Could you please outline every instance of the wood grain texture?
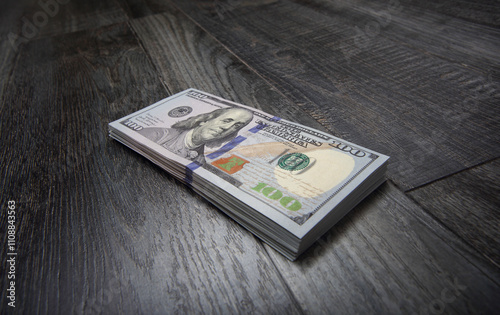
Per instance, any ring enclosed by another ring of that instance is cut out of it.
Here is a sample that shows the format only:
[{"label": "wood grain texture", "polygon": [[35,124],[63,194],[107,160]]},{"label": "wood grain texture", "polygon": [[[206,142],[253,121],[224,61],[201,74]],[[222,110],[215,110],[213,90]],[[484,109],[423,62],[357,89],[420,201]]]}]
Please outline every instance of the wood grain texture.
[{"label": "wood grain texture", "polygon": [[[472,3],[461,4],[457,1],[449,1],[446,6],[435,2],[431,3],[412,1],[386,1],[380,0],[351,4],[343,4],[355,13],[351,16],[352,22],[355,26],[360,46],[355,48],[370,49],[370,41],[376,41],[378,36],[386,37],[403,45],[411,47],[417,51],[423,51],[459,65],[466,65],[480,73],[487,73],[495,76],[496,81],[500,80],[500,60],[496,52],[500,50],[500,28],[488,25],[495,15],[498,19],[499,8],[487,3]],[[296,1],[300,3],[308,3],[310,7],[324,15],[335,18],[338,13],[338,4],[327,1]],[[483,21],[463,19],[442,12],[442,8],[455,8],[469,14],[475,11],[479,14],[475,17],[483,17]]]},{"label": "wood grain texture", "polygon": [[420,1],[408,0],[399,0],[402,5],[414,14],[418,16],[424,14],[427,12],[436,12],[446,16],[450,16],[475,23],[490,26],[500,26],[500,8],[497,1],[493,0],[487,0],[466,2],[455,0],[439,0],[435,1],[429,0]]},{"label": "wood grain texture", "polygon": [[[36,0],[5,1],[0,12],[0,187],[2,208],[10,198],[17,201],[18,264],[17,273],[18,314],[198,314],[301,314],[361,313],[378,314],[496,313],[499,308],[500,270],[498,263],[498,158],[499,149],[498,74],[498,6],[490,0],[478,2],[401,0],[397,1],[246,0],[190,1],[146,0],[71,1],[30,40],[14,47],[5,36],[10,32],[22,36],[22,17],[32,18],[39,8]],[[149,161],[107,137],[107,123],[188,87],[197,88],[348,139],[392,156],[390,180],[353,210],[297,261],[291,263]],[[357,32],[382,21],[377,13],[389,9],[388,4],[403,6],[365,43]],[[0,250],[6,253],[6,211],[0,212]],[[0,291],[6,292],[6,254],[0,258]],[[5,293],[0,296],[0,314],[10,314]]]},{"label": "wood grain texture", "polygon": [[130,21],[133,28],[162,78],[165,85],[172,94],[191,88],[196,88],[264,111],[283,118],[293,120],[318,129],[325,130],[320,124],[309,116],[303,114],[299,107],[291,102],[275,88],[260,77],[241,61],[229,52],[212,37],[196,25],[177,9],[173,8],[163,8],[167,12]]},{"label": "wood grain texture", "polygon": [[468,242],[485,256],[498,266],[500,266],[500,234],[499,230],[500,222],[500,160],[493,161],[460,173],[410,192],[409,196],[430,213]]},{"label": "wood grain texture", "polygon": [[[1,118],[2,164],[0,175],[3,206],[9,198],[17,201],[18,219],[17,312],[29,314],[112,313],[250,313],[254,312],[297,313],[298,308],[260,242],[242,228],[144,158],[112,140],[107,135],[107,123],[166,96],[166,92],[149,60],[126,23],[99,29],[33,41],[24,46],[2,101]],[[2,312],[7,311],[6,294],[0,300]],[[1,290],[5,292],[7,284],[2,273]],[[6,241],[6,233],[1,233],[2,249]],[[6,212],[2,211],[2,226],[6,226],[5,219]],[[6,266],[6,256],[2,255],[1,265]]]},{"label": "wood grain texture", "polygon": [[[274,86],[281,91],[333,134],[392,156],[388,176],[405,189],[416,187],[496,157],[500,154],[499,141],[500,130],[494,118],[499,116],[499,91],[497,82],[489,75],[487,68],[479,72],[427,51],[425,41],[418,47],[411,46],[392,36],[382,26],[376,35],[367,39],[360,39],[355,30],[364,27],[374,20],[371,15],[350,6],[342,6],[325,12],[314,9],[315,2],[308,1],[307,5],[288,1],[262,1],[250,5],[245,1],[237,2],[229,9],[224,10],[213,4],[199,1],[174,1],[183,11]],[[405,28],[394,19],[389,30],[405,34]],[[484,47],[491,47],[490,38],[485,38]],[[447,45],[444,41],[436,45]],[[452,36],[459,35],[457,30]]]},{"label": "wood grain texture", "polygon": [[498,296],[500,281],[499,269],[483,261],[458,238],[436,222],[432,217],[423,213],[421,209],[391,184],[385,184],[371,195],[326,234],[293,264],[277,254],[269,252],[306,314],[434,314],[494,314],[500,306]]},{"label": "wood grain texture", "polygon": [[32,0],[25,5],[25,12],[19,24],[18,32],[19,36],[30,39],[69,33],[77,31],[91,29],[116,23],[124,22],[128,20],[128,16],[120,0],[110,0],[106,1],[92,0],[87,1],[67,0]]}]

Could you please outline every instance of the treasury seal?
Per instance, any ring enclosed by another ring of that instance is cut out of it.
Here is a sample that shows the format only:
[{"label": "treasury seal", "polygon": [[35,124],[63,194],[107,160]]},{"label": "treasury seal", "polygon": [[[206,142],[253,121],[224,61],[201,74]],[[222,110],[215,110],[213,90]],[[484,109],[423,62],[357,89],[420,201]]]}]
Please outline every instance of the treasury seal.
[{"label": "treasury seal", "polygon": [[283,169],[285,170],[296,171],[301,170],[305,168],[309,165],[310,161],[309,157],[307,155],[300,153],[290,153],[281,157],[278,162],[278,166]]},{"label": "treasury seal", "polygon": [[177,107],[168,112],[168,116],[175,118],[182,117],[187,115],[193,111],[193,109],[189,106],[179,106],[181,107]]}]

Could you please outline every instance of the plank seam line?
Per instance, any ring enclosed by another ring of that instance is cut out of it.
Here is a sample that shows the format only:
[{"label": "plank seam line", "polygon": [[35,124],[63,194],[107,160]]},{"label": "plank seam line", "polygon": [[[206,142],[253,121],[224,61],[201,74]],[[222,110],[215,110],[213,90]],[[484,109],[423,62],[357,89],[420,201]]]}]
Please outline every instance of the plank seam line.
[{"label": "plank seam line", "polygon": [[288,296],[291,298],[294,304],[300,312],[300,314],[305,314],[305,312],[296,297],[289,285],[282,274],[281,270],[278,267],[274,261],[274,259],[272,259],[268,248],[262,241],[258,240],[261,244],[261,245],[265,252],[268,259],[274,268],[277,272],[280,281],[284,286]]},{"label": "plank seam line", "polygon": [[134,37],[138,43],[143,52],[146,56],[148,60],[155,72],[155,73],[161,84],[163,86],[167,93],[167,95],[172,95],[174,94],[169,88],[164,81],[160,70],[156,65],[152,58],[141,39],[138,35],[134,27],[131,23],[131,21],[136,19],[131,19],[126,22],[126,23],[128,27],[131,31],[132,32]]},{"label": "plank seam line", "polygon": [[407,194],[416,190],[433,184],[439,181],[441,181],[464,172],[469,171],[475,168],[477,168],[489,163],[493,162],[498,159],[500,158],[500,157],[495,157],[485,161],[457,171],[432,180],[427,183],[421,185],[416,187],[411,188],[407,190],[404,190],[405,194]]},{"label": "plank seam line", "polygon": [[[489,279],[496,284],[500,286],[500,282],[497,281],[495,277],[490,276],[485,269],[500,269],[500,264],[488,256],[482,253],[466,240],[459,235],[442,221],[417,201],[413,196],[402,191],[404,195],[408,198],[422,211],[424,215],[428,216],[431,222],[456,238],[459,244],[455,245],[447,244],[450,248],[483,273]],[[462,251],[470,255],[475,261],[470,259],[462,254],[457,245],[462,247]],[[400,190],[390,178],[386,180],[392,184],[395,185],[396,189]],[[418,217],[419,220],[426,225],[430,225],[423,219]]]},{"label": "plank seam line", "polygon": [[[405,195],[421,209],[427,215],[439,226],[456,237],[456,238],[462,242],[467,251],[474,257],[478,260],[483,262],[483,263],[495,268],[500,269],[500,264],[492,259],[492,258],[481,252],[465,239],[458,234],[452,229],[432,213],[429,211],[412,196],[405,193]],[[460,254],[460,253],[455,246],[449,246],[458,253],[466,260],[472,265],[476,266],[477,269],[482,271],[490,280],[500,286],[500,284],[494,278],[490,277],[488,273],[484,272],[484,268],[480,267],[477,263],[475,263],[466,257]]]}]

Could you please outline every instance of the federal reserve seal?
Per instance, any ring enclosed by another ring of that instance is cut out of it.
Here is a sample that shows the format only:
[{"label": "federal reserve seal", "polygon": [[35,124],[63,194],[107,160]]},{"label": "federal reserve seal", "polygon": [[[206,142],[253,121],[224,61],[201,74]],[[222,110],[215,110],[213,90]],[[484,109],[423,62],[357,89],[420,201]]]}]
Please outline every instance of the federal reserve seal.
[{"label": "federal reserve seal", "polygon": [[309,165],[310,161],[309,157],[307,155],[300,153],[290,153],[281,157],[278,162],[278,166],[283,169],[285,170],[296,171],[301,170],[305,168]]},{"label": "federal reserve seal", "polygon": [[182,117],[187,115],[191,113],[194,110],[189,106],[179,106],[181,107],[177,107],[168,112],[168,116],[175,118]]}]

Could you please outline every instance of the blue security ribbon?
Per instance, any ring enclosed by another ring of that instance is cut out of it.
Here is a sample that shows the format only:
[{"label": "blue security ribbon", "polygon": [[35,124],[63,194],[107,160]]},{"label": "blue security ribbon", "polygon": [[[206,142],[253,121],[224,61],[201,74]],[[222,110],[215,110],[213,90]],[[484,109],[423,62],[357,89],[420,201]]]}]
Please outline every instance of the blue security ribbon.
[{"label": "blue security ribbon", "polygon": [[186,166],[186,173],[185,182],[189,184],[191,184],[193,180],[193,174],[194,170],[195,170],[201,166],[202,165],[198,162],[193,162]]},{"label": "blue security ribbon", "polygon": [[210,159],[214,159],[219,157],[229,151],[233,149],[237,146],[242,142],[248,138],[242,136],[238,136],[230,142],[225,145],[218,150],[206,156]]}]

